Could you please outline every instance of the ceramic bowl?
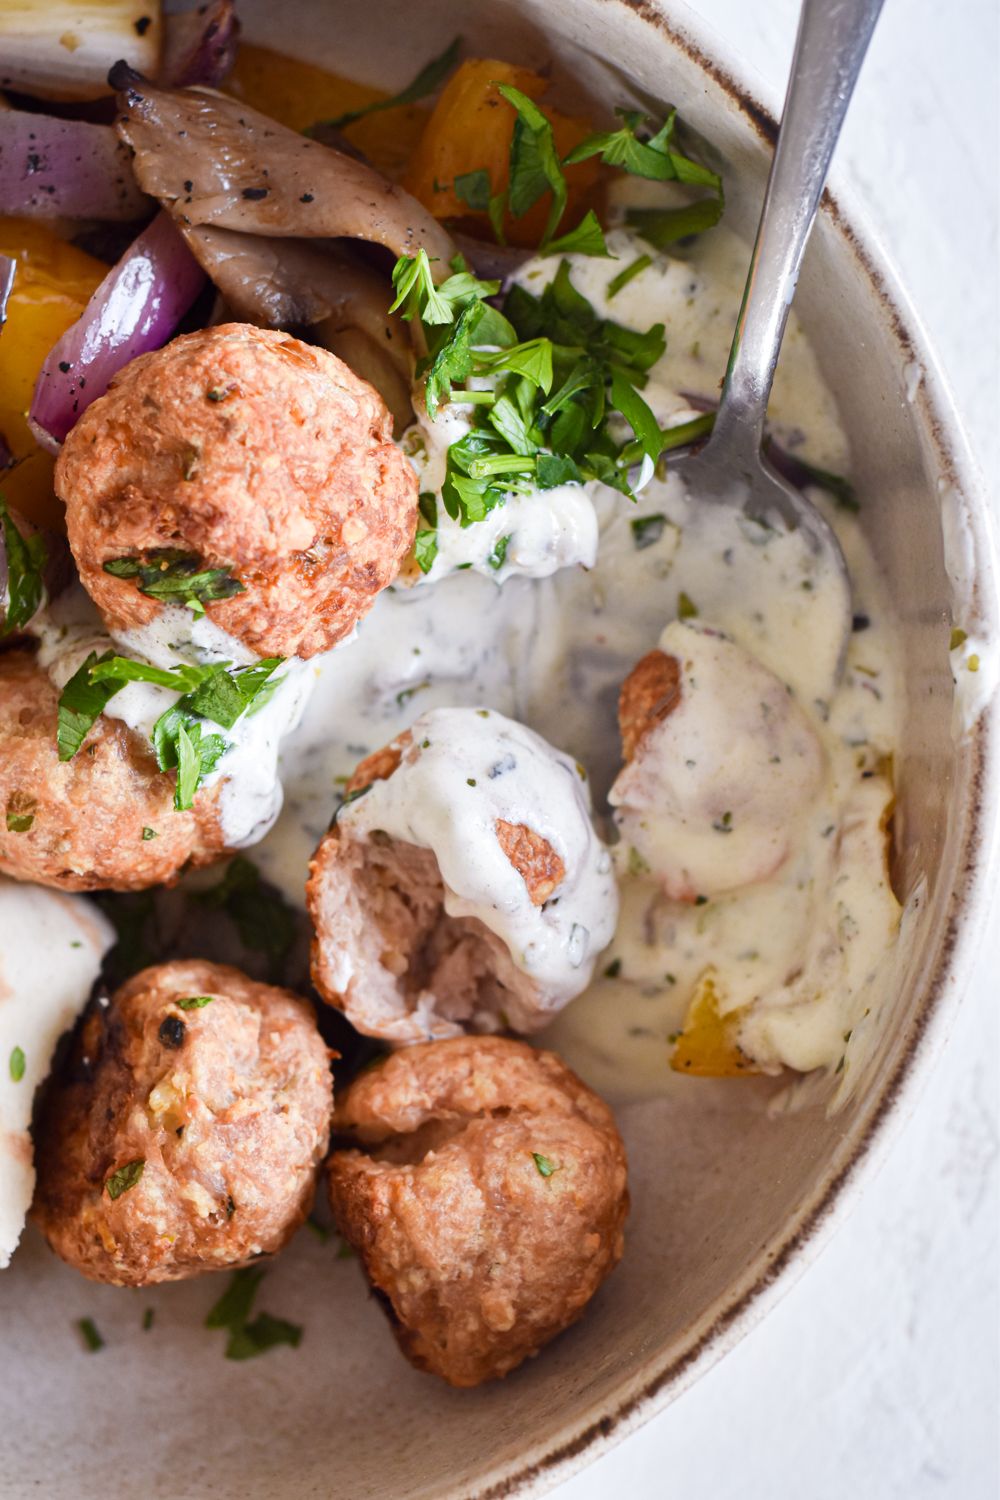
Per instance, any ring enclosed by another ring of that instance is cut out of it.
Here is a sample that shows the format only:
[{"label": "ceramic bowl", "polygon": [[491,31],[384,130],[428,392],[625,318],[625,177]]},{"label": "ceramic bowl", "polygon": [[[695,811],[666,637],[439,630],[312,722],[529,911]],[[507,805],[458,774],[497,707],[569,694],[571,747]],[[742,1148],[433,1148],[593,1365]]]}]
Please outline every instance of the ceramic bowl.
[{"label": "ceramic bowl", "polygon": [[[404,1364],[354,1265],[302,1234],[268,1274],[261,1305],[305,1325],[303,1345],[248,1364],[230,1364],[201,1321],[220,1288],[213,1278],[141,1294],[91,1286],[52,1258],[32,1231],[0,1283],[2,1344],[0,1492],[62,1500],[140,1492],[252,1500],[330,1495],[432,1500],[540,1493],[670,1401],[763,1315],[826,1238],[915,1098],[966,982],[983,904],[998,777],[988,713],[963,731],[949,661],[950,620],[995,643],[996,626],[986,512],[950,404],[916,322],[872,240],[836,200],[821,213],[796,301],[850,435],[864,518],[903,626],[907,677],[907,720],[899,780],[897,883],[908,908],[905,962],[871,1068],[846,1108],[830,1116],[821,1097],[796,1112],[775,1114],[770,1082],[705,1083],[621,1113],[632,1165],[634,1206],[625,1258],[581,1323],[505,1383],[473,1392],[453,1392]],[[554,59],[557,72],[605,107],[630,96],[669,100],[717,152],[727,176],[727,212],[736,226],[752,230],[766,174],[774,123],[741,84],[739,63],[698,37],[689,12],[635,0],[371,0],[241,0],[249,37],[370,82],[398,87],[460,30],[469,51],[533,63]],[[70,1322],[91,1315],[110,1337],[99,1358],[78,1350]],[[145,1307],[156,1306],[154,1330],[141,1330]]]}]

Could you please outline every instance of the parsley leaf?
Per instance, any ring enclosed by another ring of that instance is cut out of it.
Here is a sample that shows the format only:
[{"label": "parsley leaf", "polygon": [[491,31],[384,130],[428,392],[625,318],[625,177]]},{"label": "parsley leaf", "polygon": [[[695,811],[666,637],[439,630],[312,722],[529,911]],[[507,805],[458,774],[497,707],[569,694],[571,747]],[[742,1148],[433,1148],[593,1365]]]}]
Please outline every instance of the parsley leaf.
[{"label": "parsley leaf", "polygon": [[574,229],[549,243],[546,253],[567,255],[574,253],[593,257],[612,258],[606,244],[604,234],[595,212],[591,209]]},{"label": "parsley leaf", "polygon": [[632,280],[652,264],[652,258],[646,254],[642,254],[634,259],[630,264],[612,278],[607,287],[606,292],[607,300],[611,300]]},{"label": "parsley leaf", "polygon": [[242,1325],[249,1316],[257,1290],[265,1274],[263,1270],[252,1267],[244,1267],[234,1273],[226,1290],[211,1308],[205,1319],[205,1328],[227,1328]]},{"label": "parsley leaf", "polygon": [[97,1352],[104,1347],[105,1342],[93,1319],[88,1317],[77,1320],[76,1325],[82,1337],[87,1352]]},{"label": "parsley leaf", "polygon": [[26,1066],[25,1054],[20,1046],[15,1046],[10,1053],[9,1062],[9,1077],[14,1082],[20,1082],[24,1077]]},{"label": "parsley leaf", "polygon": [[462,37],[455,37],[445,51],[425,65],[411,82],[399,93],[390,97],[344,113],[332,119],[318,122],[307,133],[312,134],[320,124],[329,129],[341,129],[368,115],[389,109],[414,103],[437,91],[457,62]]},{"label": "parsley leaf", "polygon": [[659,424],[648,405],[633,387],[619,368],[613,367],[611,375],[611,398],[614,405],[629,423],[644,453],[655,463],[659,456],[661,448]]},{"label": "parsley leaf", "polygon": [[531,1152],[537,1170],[542,1177],[547,1178],[552,1176],[558,1169],[557,1165],[549,1158],[541,1153]]},{"label": "parsley leaf", "polygon": [[636,229],[640,235],[656,248],[661,249],[676,241],[706,231],[719,222],[723,211],[722,198],[707,198],[680,207],[665,209],[629,209],[626,214],[626,222]]},{"label": "parsley leaf", "polygon": [[119,691],[124,683],[112,681],[92,682],[91,673],[94,666],[112,661],[112,652],[99,657],[93,651],[65,685],[59,698],[57,726],[57,745],[59,760],[64,762],[74,758],[108,701]]},{"label": "parsley leaf", "polygon": [[617,131],[594,133],[578,144],[564,159],[564,165],[570,165],[599,154],[604,164],[620,167],[630,174],[657,181],[675,181],[712,188],[722,202],[722,180],[716,173],[670,148],[677,120],[676,110],[671,110],[663,124],[653,134],[651,121],[643,112],[618,108],[615,112],[624,123]]},{"label": "parsley leaf", "polygon": [[262,1311],[253,1322],[231,1330],[224,1357],[231,1360],[242,1360],[254,1357],[280,1345],[299,1346],[303,1332],[302,1327]]},{"label": "parsley leaf", "polygon": [[454,180],[454,190],[457,197],[473,212],[488,212],[492,193],[490,175],[486,168],[481,168],[456,176]]},{"label": "parsley leaf", "polygon": [[492,551],[487,559],[488,565],[495,571],[499,571],[505,563],[507,549],[511,539],[511,534],[499,537],[496,541]]},{"label": "parsley leaf", "polygon": [[506,206],[514,217],[521,217],[547,192],[551,191],[553,201],[539,249],[545,249],[562,217],[567,203],[567,187],[555,142],[551,123],[535,103],[519,90],[509,85],[498,83],[499,94],[515,109],[517,116],[511,141]]},{"label": "parsley leaf", "polygon": [[177,1008],[186,1011],[201,1009],[212,1003],[215,998],[214,996],[199,995],[182,998],[174,1002]]},{"label": "parsley leaf", "polygon": [[185,604],[197,616],[205,616],[205,603],[227,599],[246,592],[245,585],[224,568],[202,569],[197,556],[173,549],[159,549],[146,554],[145,558],[125,557],[104,562],[104,571],[117,578],[136,580],[139,591],[148,597]]},{"label": "parsley leaf", "polygon": [[632,519],[630,524],[636,549],[643,550],[655,544],[663,534],[667,523],[666,517],[661,513],[656,513]]},{"label": "parsley leaf", "polygon": [[116,1200],[126,1192],[134,1188],[142,1178],[145,1164],[145,1158],[135,1158],[114,1171],[105,1179],[104,1188],[111,1200]]},{"label": "parsley leaf", "polygon": [[228,1336],[225,1358],[240,1360],[253,1357],[281,1344],[297,1347],[302,1337],[302,1327],[261,1312],[251,1324],[248,1320],[264,1271],[251,1267],[245,1267],[235,1272],[226,1291],[210,1310],[204,1322],[208,1329],[227,1328]]},{"label": "parsley leaf", "polygon": [[414,557],[422,572],[426,574],[431,571],[438,552],[438,539],[436,529],[419,529],[416,533],[414,543]]},{"label": "parsley leaf", "polygon": [[7,566],[7,601],[0,627],[0,635],[10,634],[26,625],[38,610],[44,593],[43,571],[48,557],[44,537],[39,533],[24,537],[8,511],[4,497],[0,493],[0,521]]}]

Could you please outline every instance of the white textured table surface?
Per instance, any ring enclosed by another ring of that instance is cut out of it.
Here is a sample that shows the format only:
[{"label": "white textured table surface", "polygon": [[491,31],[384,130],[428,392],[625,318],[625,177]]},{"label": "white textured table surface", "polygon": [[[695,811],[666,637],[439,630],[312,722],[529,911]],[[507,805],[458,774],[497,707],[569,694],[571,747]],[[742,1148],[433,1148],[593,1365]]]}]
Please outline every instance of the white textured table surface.
[{"label": "white textured table surface", "polygon": [[[1000,1495],[1000,1213],[997,1098],[1000,1091],[1000,902],[995,901],[992,932],[942,1062],[881,1172],[820,1259],[756,1331],[672,1407],[557,1491],[560,1500],[675,1497],[691,1500],[994,1500]],[[930,334],[995,497],[1000,466],[997,175],[1000,9],[995,0],[887,0],[840,147],[839,166],[853,181]],[[692,0],[693,7],[730,40],[769,84],[783,89],[794,33],[798,0]]]}]

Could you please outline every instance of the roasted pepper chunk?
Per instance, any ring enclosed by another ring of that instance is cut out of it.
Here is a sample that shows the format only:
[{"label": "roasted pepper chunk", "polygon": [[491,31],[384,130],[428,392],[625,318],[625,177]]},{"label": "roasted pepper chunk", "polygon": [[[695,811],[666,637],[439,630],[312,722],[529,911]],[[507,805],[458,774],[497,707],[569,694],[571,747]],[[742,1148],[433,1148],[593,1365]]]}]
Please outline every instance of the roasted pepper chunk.
[{"label": "roasted pepper chunk", "polygon": [[0,216],[0,253],[16,261],[15,277],[0,338],[0,431],[17,465],[0,476],[0,484],[9,504],[38,525],[61,526],[62,507],[55,497],[52,485],[53,458],[39,448],[26,422],[35,382],[43,361],[59,338],[80,316],[108,269],[104,264],[65,242],[38,221]]},{"label": "roasted pepper chunk", "polygon": [[[301,130],[385,99],[388,92],[346,79],[321,68],[248,43],[241,43],[234,68],[225,87],[229,93],[292,129]],[[427,109],[418,105],[400,105],[364,117],[345,128],[344,137],[388,178],[398,179],[406,164],[412,141],[418,136],[428,116]]]},{"label": "roasted pepper chunk", "polygon": [[762,1071],[739,1045],[738,1037],[740,1020],[739,1011],[721,1015],[715,974],[710,968],[701,975],[696,985],[685,1019],[683,1028],[676,1040],[670,1059],[670,1067],[676,1071],[703,1077],[726,1077],[755,1074]]},{"label": "roasted pepper chunk", "polygon": [[[537,102],[546,91],[549,81],[528,69],[492,59],[471,59],[462,63],[444,88],[412,156],[402,184],[439,219],[467,220],[470,231],[489,237],[488,211],[483,207],[474,208],[456,191],[455,180],[486,169],[492,194],[508,186],[509,152],[517,113],[497,90],[498,82],[514,87]],[[569,203],[560,228],[564,232],[575,225],[587,208],[600,171],[596,157],[565,170]],[[552,197],[548,192],[525,215],[515,220],[508,212],[503,226],[511,244],[535,248],[544,233]],[[559,154],[563,157],[592,130],[587,120],[567,116],[545,106]]]}]

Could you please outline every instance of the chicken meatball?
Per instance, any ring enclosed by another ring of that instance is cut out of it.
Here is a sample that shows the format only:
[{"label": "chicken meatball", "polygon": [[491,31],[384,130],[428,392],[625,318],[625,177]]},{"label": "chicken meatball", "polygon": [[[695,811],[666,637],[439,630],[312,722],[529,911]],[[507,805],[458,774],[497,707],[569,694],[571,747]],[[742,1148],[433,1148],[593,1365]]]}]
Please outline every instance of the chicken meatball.
[{"label": "chicken meatball", "polygon": [[327,1149],[332,1101],[329,1057],[308,1004],[287,991],[252,981],[236,968],[190,959],[143,970],[86,1015],[64,1077],[56,1079],[43,1103],[37,1134],[38,1181],[32,1215],[55,1253],[93,1280],[135,1287],[230,1268],[282,1247],[305,1218],[312,1201],[317,1171]]},{"label": "chicken meatball", "polygon": [[625,763],[609,794],[621,835],[623,859],[631,873],[650,873],[673,899],[687,901],[723,893],[768,877],[784,862],[795,843],[824,775],[824,758],[818,738],[790,689],[750,654],[719,631],[699,623],[673,621],[663,633],[659,648],[641,659],[620,689],[619,716]]},{"label": "chicken meatball", "polygon": [[336,1150],[328,1163],[330,1200],[340,1231],[360,1255],[366,1275],[388,1310],[401,1350],[414,1365],[462,1388],[504,1376],[577,1319],[621,1255],[628,1198],[625,1150],[609,1108],[554,1055],[502,1037],[467,1037],[405,1049],[358,1077],[338,1102],[334,1129],[353,1138],[358,1149]]},{"label": "chicken meatball", "polygon": [[418,488],[414,472],[391,438],[391,418],[380,396],[333,354],[281,333],[232,323],[191,333],[129,363],[82,416],[67,438],[56,467],[56,490],[66,504],[69,540],[81,578],[113,633],[148,625],[163,606],[140,587],[145,576],[130,565],[187,567],[223,575],[216,599],[207,606],[211,620],[259,656],[313,656],[348,636],[396,574],[414,539]]},{"label": "chicken meatball", "polygon": [[400,738],[360,764],[349,785],[347,798],[313,858],[306,896],[314,927],[313,980],[323,997],[343,1009],[356,1029],[400,1044],[458,1035],[463,1031],[538,1030],[587,986],[597,957],[614,934],[618,896],[609,854],[594,832],[584,769],[525,727],[487,709],[447,708],[427,712]]},{"label": "chicken meatball", "polygon": [[0,874],[73,892],[100,889],[135,890],[172,881],[185,866],[208,863],[225,852],[218,811],[219,788],[197,793],[191,811],[173,810],[175,773],[160,771],[150,741],[118,720],[102,714],[96,721],[79,752],[70,761],[60,761],[57,747],[58,695],[55,686],[30,653],[18,650],[0,653],[0,810]]}]

